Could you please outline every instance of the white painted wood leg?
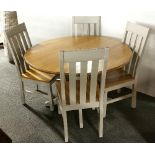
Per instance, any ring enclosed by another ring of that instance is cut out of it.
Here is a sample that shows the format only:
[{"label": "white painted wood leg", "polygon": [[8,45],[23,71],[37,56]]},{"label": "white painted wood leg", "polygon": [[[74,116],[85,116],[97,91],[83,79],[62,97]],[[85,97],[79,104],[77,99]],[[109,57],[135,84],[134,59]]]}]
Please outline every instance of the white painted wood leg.
[{"label": "white painted wood leg", "polygon": [[99,137],[103,137],[103,106],[100,107],[100,111],[99,118],[100,116],[99,121]]},{"label": "white painted wood leg", "polygon": [[22,104],[25,104],[25,94],[24,85],[23,81],[20,81],[20,85],[21,95],[21,100]]},{"label": "white painted wood leg", "polygon": [[136,85],[134,83],[132,86],[132,101],[131,106],[132,108],[136,108],[136,94],[137,96],[136,89]]},{"label": "white painted wood leg", "polygon": [[68,129],[67,116],[67,112],[66,111],[62,111],[62,114],[64,126],[64,132],[65,142],[68,142]]},{"label": "white painted wood leg", "polygon": [[83,118],[82,109],[79,109],[79,124],[80,128],[83,128]]},{"label": "white painted wood leg", "polygon": [[58,106],[58,114],[61,114],[61,111],[59,105]]},{"label": "white painted wood leg", "polygon": [[50,103],[50,111],[54,111],[53,98],[52,100],[53,94],[52,96],[52,92],[51,88],[52,90],[51,85],[50,83],[48,86],[48,95]]},{"label": "white painted wood leg", "polygon": [[106,116],[107,104],[107,91],[104,95],[103,104],[103,118],[107,117]]}]

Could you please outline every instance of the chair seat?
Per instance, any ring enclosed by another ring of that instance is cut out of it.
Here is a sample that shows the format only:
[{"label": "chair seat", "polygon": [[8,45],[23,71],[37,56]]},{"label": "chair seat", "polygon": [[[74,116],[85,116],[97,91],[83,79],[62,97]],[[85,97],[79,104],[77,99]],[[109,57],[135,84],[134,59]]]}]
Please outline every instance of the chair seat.
[{"label": "chair seat", "polygon": [[30,68],[30,69],[25,72],[27,73],[22,74],[22,78],[23,78],[39,81],[48,83],[56,76],[54,75],[48,74],[37,70],[33,68]]},{"label": "chair seat", "polygon": [[134,77],[133,77],[125,71],[124,70],[120,68],[121,69],[119,69],[112,71],[108,72],[106,78],[106,85],[105,83],[106,90],[110,90],[108,89],[112,90],[113,88],[113,90],[120,85],[121,88],[123,84],[124,85],[127,85],[129,82],[129,84],[134,82]]},{"label": "chair seat", "polygon": [[[80,80],[77,80],[76,83],[76,104],[80,104]],[[69,105],[70,105],[70,102],[69,95],[70,97],[69,92],[69,81],[66,81],[65,84],[65,88],[66,100],[66,104]],[[90,101],[90,81],[88,78],[87,83],[86,98],[86,103],[89,103]],[[61,97],[61,83],[60,81],[56,81],[56,84],[57,90]],[[100,90],[98,85],[97,84],[96,95],[96,102],[99,102],[99,94]]]}]

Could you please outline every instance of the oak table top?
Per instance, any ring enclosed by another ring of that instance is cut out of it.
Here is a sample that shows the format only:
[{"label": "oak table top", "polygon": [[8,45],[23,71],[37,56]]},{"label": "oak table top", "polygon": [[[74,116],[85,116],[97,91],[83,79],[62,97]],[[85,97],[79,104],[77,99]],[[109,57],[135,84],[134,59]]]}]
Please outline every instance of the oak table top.
[{"label": "oak table top", "polygon": [[[96,48],[100,48],[109,47],[110,49],[109,59],[108,66],[108,71],[115,69],[124,65],[128,63],[132,55],[132,51],[131,50],[127,45],[122,43],[120,40],[108,37],[93,37],[95,36],[89,37],[75,37],[69,36],[71,37],[65,37],[56,39],[52,39],[38,44],[27,51],[24,57],[27,64],[28,64],[34,68],[47,73],[54,74],[58,74],[60,73],[59,62],[59,52],[63,50],[70,50],[83,49]],[[68,66],[66,66],[64,70],[68,71]]]}]

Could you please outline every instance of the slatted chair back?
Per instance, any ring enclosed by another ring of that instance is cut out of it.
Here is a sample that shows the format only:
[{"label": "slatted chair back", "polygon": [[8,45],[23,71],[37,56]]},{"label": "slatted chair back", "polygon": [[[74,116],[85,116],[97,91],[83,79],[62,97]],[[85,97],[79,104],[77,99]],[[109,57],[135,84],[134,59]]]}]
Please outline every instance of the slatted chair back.
[{"label": "slatted chair back", "polygon": [[23,24],[20,24],[10,29],[5,31],[5,36],[8,43],[15,63],[18,71],[20,75],[26,72],[29,68],[29,66],[25,63],[24,59],[24,55],[27,50],[32,47],[31,41],[26,28],[25,23],[21,23]]},{"label": "slatted chair back", "polygon": [[127,66],[126,65],[125,70],[129,73],[134,77],[136,74],[137,69],[141,55],[143,51],[147,38],[149,32],[149,28],[133,23],[128,22],[126,28],[126,29],[122,42],[128,44],[131,49],[132,49],[133,53],[132,59],[131,60]]},{"label": "slatted chair back", "polygon": [[73,36],[100,36],[101,34],[101,17],[99,16],[74,16],[73,19]]},{"label": "slatted chair back", "polygon": [[[74,51],[64,51],[60,52],[60,69],[61,89],[61,97],[63,105],[66,105],[66,94],[65,89],[66,85],[66,80],[69,80],[69,95],[69,100],[71,105],[76,105],[77,103],[77,90],[76,88],[78,87],[80,91],[80,93],[79,104],[84,105],[82,104],[87,104],[86,101],[86,95],[89,94],[89,101],[90,105],[96,103],[97,86],[97,82],[98,74],[100,71],[102,76],[101,75],[100,92],[98,97],[100,103],[103,103],[103,97],[105,85],[105,81],[107,64],[108,59],[109,49],[108,48],[105,48],[101,49],[93,49]],[[69,75],[69,79],[67,78],[68,76],[65,75],[65,65],[69,65]],[[80,88],[77,86],[77,82],[80,82]],[[89,79],[87,75],[89,73],[90,77]],[[88,86],[89,84],[89,90],[88,88],[87,90]]]}]

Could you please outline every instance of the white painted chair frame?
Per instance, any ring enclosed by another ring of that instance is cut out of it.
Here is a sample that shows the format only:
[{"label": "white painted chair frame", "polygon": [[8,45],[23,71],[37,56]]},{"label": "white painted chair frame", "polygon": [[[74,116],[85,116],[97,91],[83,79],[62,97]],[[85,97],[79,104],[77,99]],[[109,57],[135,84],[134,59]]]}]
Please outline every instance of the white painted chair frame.
[{"label": "white painted chair frame", "polygon": [[[24,81],[28,81],[26,80],[32,81],[36,84],[37,84],[36,92],[42,93],[43,96],[43,93],[46,98],[48,97],[49,102],[50,100],[50,109],[53,110],[52,89],[51,91],[52,80],[50,83],[46,83],[41,81],[31,80],[32,79],[23,78],[21,75],[25,73],[26,71],[30,69],[29,65],[24,61],[24,55],[27,50],[32,47],[31,41],[26,28],[25,23],[23,23],[16,26],[11,29],[5,31],[5,37],[9,45],[10,50],[12,55],[17,69],[19,80],[20,87],[21,91],[21,98],[22,104],[25,104],[25,94],[24,85]],[[42,91],[38,89],[38,84],[39,84],[42,83],[48,87],[48,93],[42,92]],[[28,92],[32,92],[33,91],[29,91],[25,90]]]},{"label": "white painted chair frame", "polygon": [[[59,107],[62,114],[64,124],[64,128],[65,142],[68,142],[68,134],[67,115],[67,111],[75,110],[79,110],[79,120],[80,128],[83,128],[83,126],[82,109],[93,108],[99,108],[100,117],[99,124],[99,137],[103,137],[103,110],[104,104],[106,100],[105,95],[104,97],[105,81],[106,73],[109,51],[108,47],[104,49],[93,49],[74,51],[64,51],[60,52],[60,64],[61,94],[58,93],[59,103]],[[65,77],[64,65],[67,63],[69,66],[69,94],[70,104],[68,105],[66,100],[65,89],[66,75]],[[90,97],[89,102],[90,103],[86,102],[86,93],[87,89],[86,86],[88,81],[87,78],[87,73],[89,72],[91,78],[90,79],[90,93],[89,91]],[[97,80],[99,70],[101,72],[101,80],[99,97],[99,101],[97,102],[96,98],[97,88]],[[80,80],[80,97],[79,102],[81,102],[77,104],[76,95],[76,84],[77,80]],[[80,65],[80,72],[76,70],[78,69],[77,64]],[[77,78],[77,74],[79,75],[80,73],[80,77],[78,76]],[[99,63],[101,68],[99,69]],[[91,60],[92,64],[90,62]]]},{"label": "white painted chair frame", "polygon": [[[137,77],[138,65],[141,59],[140,59],[142,55],[143,51],[147,38],[149,32],[149,28],[136,24],[128,22],[126,26],[126,29],[122,42],[128,45],[132,49],[133,53],[132,59],[130,60],[129,64],[124,67],[124,69],[128,74],[132,75],[133,78],[134,76],[134,80],[124,83],[117,85],[114,87],[105,89],[107,94],[110,91],[120,89],[124,87],[127,87],[132,86],[132,93],[119,97],[114,99],[110,99],[107,103],[108,104],[124,99],[131,97],[132,97],[132,101],[131,106],[132,108],[136,108],[136,91]],[[105,111],[106,109],[106,108],[104,109]],[[105,112],[106,115],[106,110]]]},{"label": "white painted chair frame", "polygon": [[73,22],[72,26],[72,30],[73,36],[101,36],[101,17],[99,16],[73,16],[72,22]]}]

